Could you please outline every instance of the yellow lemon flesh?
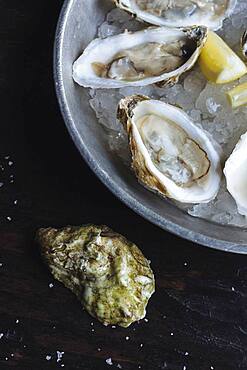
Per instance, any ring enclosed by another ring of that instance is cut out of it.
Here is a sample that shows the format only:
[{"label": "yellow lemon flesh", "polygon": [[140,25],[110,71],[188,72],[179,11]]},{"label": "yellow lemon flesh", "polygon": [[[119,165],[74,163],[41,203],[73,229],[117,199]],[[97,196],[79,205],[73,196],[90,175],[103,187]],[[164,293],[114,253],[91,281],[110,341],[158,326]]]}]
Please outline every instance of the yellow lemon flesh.
[{"label": "yellow lemon flesh", "polygon": [[200,67],[203,73],[208,80],[214,83],[219,84],[229,83],[238,79],[247,73],[247,68],[244,63],[216,33],[209,31],[208,38],[205,45],[202,50],[199,60]]},{"label": "yellow lemon flesh", "polygon": [[229,100],[233,108],[237,108],[244,105],[247,105],[247,83],[243,83],[234,88],[226,93]]}]

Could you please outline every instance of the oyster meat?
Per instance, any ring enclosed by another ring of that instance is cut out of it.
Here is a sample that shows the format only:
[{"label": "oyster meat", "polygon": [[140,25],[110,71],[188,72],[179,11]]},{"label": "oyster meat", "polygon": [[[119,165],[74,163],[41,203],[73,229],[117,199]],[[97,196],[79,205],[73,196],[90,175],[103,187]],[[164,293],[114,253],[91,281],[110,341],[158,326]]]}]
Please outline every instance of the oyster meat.
[{"label": "oyster meat", "polygon": [[172,83],[176,82],[180,75],[192,68],[199,56],[200,52],[206,41],[208,33],[206,27],[195,27],[184,29],[172,29],[164,27],[156,28],[151,28],[133,33],[129,32],[103,39],[97,39],[91,42],[84,52],[74,64],[73,69],[73,77],[76,82],[84,87],[103,88],[119,88],[125,86],[142,86],[157,83]]},{"label": "oyster meat", "polygon": [[132,166],[139,181],[148,188],[172,199],[185,203],[205,203],[211,201],[217,194],[219,189],[221,176],[221,162],[220,157],[221,151],[219,147],[208,134],[194,124],[184,111],[178,108],[156,100],[152,100],[147,97],[139,95],[135,95],[122,99],[119,104],[118,113],[118,118],[127,130],[132,158]]},{"label": "oyster meat", "polygon": [[184,27],[196,25],[203,25],[215,30],[219,29],[222,25],[224,19],[230,15],[234,9],[236,4],[236,0],[114,0],[117,6],[134,14],[139,18],[151,24],[162,26],[175,27]]},{"label": "oyster meat", "polygon": [[41,252],[53,275],[76,295],[88,312],[105,325],[116,324],[123,327],[127,327],[132,323],[145,317],[148,300],[154,292],[155,288],[154,276],[149,263],[138,248],[119,234],[104,226],[87,225],[80,227],[66,227],[62,229],[40,229],[37,234],[37,240],[40,245]]},{"label": "oyster meat", "polygon": [[237,203],[238,211],[241,215],[247,216],[247,149],[246,151],[247,145],[247,132],[241,138],[234,150],[226,162],[224,170],[225,178],[226,176],[227,188],[228,190]]}]

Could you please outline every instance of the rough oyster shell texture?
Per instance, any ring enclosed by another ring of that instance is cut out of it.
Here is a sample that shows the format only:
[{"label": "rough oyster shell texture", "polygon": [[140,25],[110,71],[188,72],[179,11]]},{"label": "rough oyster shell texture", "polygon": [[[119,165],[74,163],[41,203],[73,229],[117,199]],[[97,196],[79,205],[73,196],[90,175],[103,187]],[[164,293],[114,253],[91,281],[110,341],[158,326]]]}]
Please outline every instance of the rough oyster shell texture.
[{"label": "rough oyster shell texture", "polygon": [[105,226],[86,225],[79,227],[66,227],[62,229],[47,228],[38,230],[37,239],[40,246],[42,256],[55,278],[61,282],[74,293],[89,313],[105,325],[116,324],[123,327],[127,327],[132,323],[145,317],[147,303],[155,289],[154,276],[149,264],[137,246]]}]

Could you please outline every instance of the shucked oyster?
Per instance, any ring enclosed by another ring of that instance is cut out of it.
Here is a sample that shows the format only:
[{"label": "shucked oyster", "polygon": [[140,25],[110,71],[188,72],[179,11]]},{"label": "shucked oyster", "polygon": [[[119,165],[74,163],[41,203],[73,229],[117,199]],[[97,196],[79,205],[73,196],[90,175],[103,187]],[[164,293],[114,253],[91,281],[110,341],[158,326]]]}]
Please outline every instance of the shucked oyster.
[{"label": "shucked oyster", "polygon": [[229,16],[235,8],[236,0],[115,0],[117,6],[134,14],[139,18],[151,24],[162,26],[175,27],[184,27],[196,25],[203,25],[215,30],[219,29],[222,25],[223,20]]},{"label": "shucked oyster", "polygon": [[91,42],[84,52],[74,64],[73,69],[73,77],[76,82],[84,87],[103,88],[119,88],[125,86],[143,86],[164,81],[168,83],[176,82],[180,75],[193,67],[199,56],[200,52],[206,41],[207,37],[207,29],[204,27],[195,27],[183,29],[173,29],[162,27],[160,28],[151,28],[133,33],[129,32],[103,39],[97,39]]},{"label": "shucked oyster", "polygon": [[204,203],[208,202],[214,198],[218,192],[221,178],[220,149],[210,136],[201,129],[195,126],[185,112],[178,108],[156,100],[152,100],[144,96],[136,95],[122,99],[119,104],[118,114],[118,118],[126,128],[129,138],[130,149],[132,154],[132,166],[139,181],[147,187],[163,195],[181,202],[188,203]]},{"label": "shucked oyster", "polygon": [[146,313],[145,309],[149,299],[154,292],[154,276],[148,262],[139,249],[135,245],[105,226],[86,225],[81,227],[67,227],[59,230],[51,228],[40,229],[37,234],[37,239],[41,247],[41,252],[53,275],[76,295],[90,314],[106,325],[111,324],[117,324],[123,327],[127,327],[132,323],[144,317]]},{"label": "shucked oyster", "polygon": [[241,215],[247,216],[247,149],[247,132],[241,138],[235,148],[233,152],[228,159],[225,164],[224,173],[226,178],[227,184],[227,188],[230,193],[237,203],[238,211]]}]

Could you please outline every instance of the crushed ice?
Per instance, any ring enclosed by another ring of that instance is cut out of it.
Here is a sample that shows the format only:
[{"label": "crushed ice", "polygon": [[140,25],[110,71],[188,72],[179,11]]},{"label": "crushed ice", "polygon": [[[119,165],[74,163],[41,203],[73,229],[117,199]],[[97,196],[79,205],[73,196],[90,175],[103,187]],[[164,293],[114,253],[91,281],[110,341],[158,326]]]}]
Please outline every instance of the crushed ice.
[{"label": "crushed ice", "polygon": [[[90,89],[90,104],[97,116],[99,123],[103,125],[108,134],[110,149],[120,156],[128,166],[130,161],[128,146],[125,132],[116,120],[116,112],[118,103],[121,98],[135,93],[146,95],[179,106],[184,109],[197,124],[212,134],[214,138],[222,147],[225,159],[230,154],[239,138],[247,129],[247,107],[232,110],[226,99],[225,92],[234,86],[238,85],[239,81],[225,85],[215,85],[207,82],[197,66],[181,78],[179,84],[169,88],[158,88],[154,86],[149,86],[137,88],[133,87],[127,87],[116,90]],[[215,200],[209,203],[190,206],[186,208],[189,214],[211,220],[218,223],[229,224],[245,227],[247,226],[247,220],[239,215],[234,201],[226,190],[225,183],[223,179],[221,189]],[[223,28],[218,32],[223,39],[240,55],[239,41],[242,34],[247,27],[247,0],[238,0],[235,10],[231,18],[225,20]],[[98,37],[105,37],[117,34],[127,29],[133,31],[141,29],[144,25],[125,12],[119,9],[113,9],[108,14],[105,20],[98,30]],[[243,76],[239,82],[247,82],[247,76]],[[185,209],[184,205],[180,208]]]}]

